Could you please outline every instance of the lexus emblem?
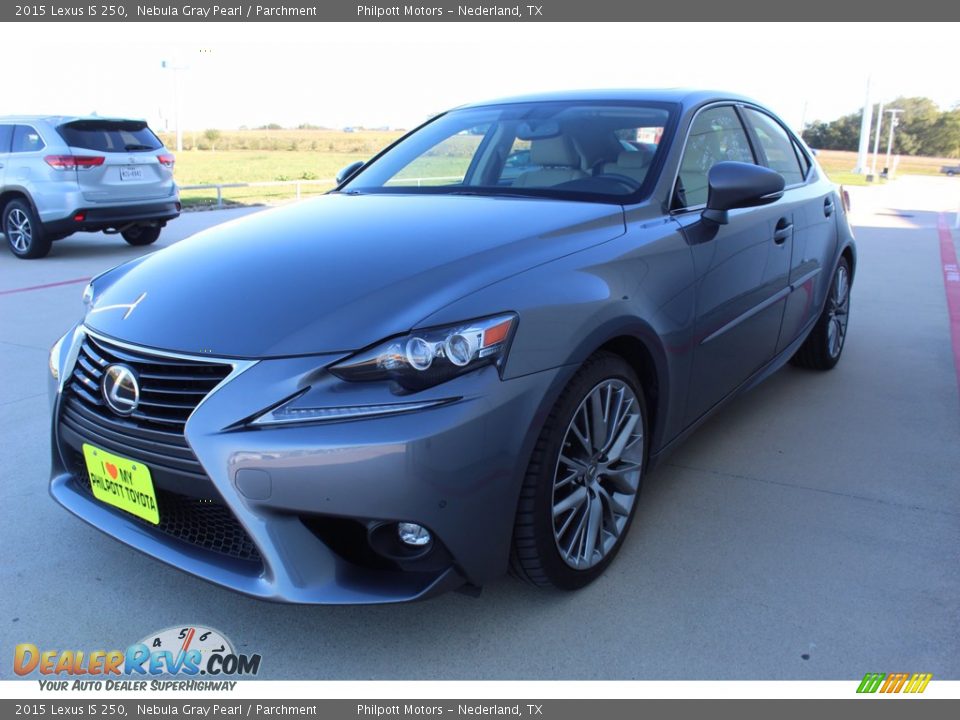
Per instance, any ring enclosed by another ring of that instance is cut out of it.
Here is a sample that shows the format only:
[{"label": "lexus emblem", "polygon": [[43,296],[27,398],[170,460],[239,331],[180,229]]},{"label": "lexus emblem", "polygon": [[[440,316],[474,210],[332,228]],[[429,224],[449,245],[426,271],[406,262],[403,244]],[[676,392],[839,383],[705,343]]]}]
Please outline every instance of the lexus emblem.
[{"label": "lexus emblem", "polygon": [[140,397],[140,389],[137,375],[131,367],[123,364],[112,364],[105,369],[101,386],[102,395],[108,407],[115,413],[122,416],[130,415],[137,409]]}]

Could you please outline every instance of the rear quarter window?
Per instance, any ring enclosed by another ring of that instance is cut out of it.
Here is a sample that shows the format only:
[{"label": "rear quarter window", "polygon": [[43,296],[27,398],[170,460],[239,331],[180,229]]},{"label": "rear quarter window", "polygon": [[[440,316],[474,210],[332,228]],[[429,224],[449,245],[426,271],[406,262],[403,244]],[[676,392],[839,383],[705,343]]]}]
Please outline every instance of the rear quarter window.
[{"label": "rear quarter window", "polygon": [[157,150],[163,147],[161,142],[145,123],[133,121],[79,121],[61,125],[57,130],[68,146],[100,152],[136,152]]},{"label": "rear quarter window", "polygon": [[11,152],[16,153],[24,153],[42,150],[46,145],[35,128],[31,126],[21,125],[17,125],[14,127]]}]

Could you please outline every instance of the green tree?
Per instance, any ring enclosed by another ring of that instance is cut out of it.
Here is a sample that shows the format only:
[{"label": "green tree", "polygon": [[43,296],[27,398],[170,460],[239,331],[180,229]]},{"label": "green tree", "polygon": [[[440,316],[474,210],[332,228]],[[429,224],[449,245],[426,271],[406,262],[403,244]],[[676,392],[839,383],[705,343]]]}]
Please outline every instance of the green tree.
[{"label": "green tree", "polygon": [[[960,107],[944,112],[929,98],[919,97],[899,97],[885,104],[883,116],[880,121],[880,152],[885,152],[890,129],[891,115],[889,109],[899,109],[894,137],[893,152],[897,154],[960,157]],[[854,151],[858,149],[862,111],[846,115],[829,122],[816,120],[804,129],[803,137],[811,147],[824,149]],[[873,126],[871,132],[871,149],[877,122],[877,105],[872,108]]]},{"label": "green tree", "polygon": [[220,130],[214,128],[210,128],[204,131],[204,137],[210,144],[211,150],[215,152],[215,148],[217,141],[221,138],[221,134]]}]

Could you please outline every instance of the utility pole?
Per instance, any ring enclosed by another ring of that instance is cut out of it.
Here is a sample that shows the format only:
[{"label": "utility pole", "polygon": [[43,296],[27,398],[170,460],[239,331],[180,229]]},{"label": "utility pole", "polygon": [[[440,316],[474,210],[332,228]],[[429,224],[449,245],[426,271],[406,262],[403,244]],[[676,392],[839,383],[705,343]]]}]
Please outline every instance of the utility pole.
[{"label": "utility pole", "polygon": [[888,178],[889,180],[891,154],[894,135],[894,130],[898,123],[897,114],[904,111],[901,109],[887,109],[891,116],[886,159],[886,166],[888,173]]},{"label": "utility pole", "polygon": [[186,66],[175,64],[165,60],[161,61],[161,68],[172,70],[174,83],[174,118],[176,137],[176,152],[182,152],[183,148],[181,119],[180,86],[180,73]]},{"label": "utility pole", "polygon": [[867,79],[865,100],[863,109],[857,163],[853,173],[860,174],[866,174],[868,170],[867,165],[869,150],[869,144],[872,116],[872,105],[870,97],[870,79],[869,75]]},{"label": "utility pole", "polygon": [[878,105],[877,123],[874,140],[873,155],[871,174],[876,181],[877,176],[877,166],[879,143],[881,131],[883,112],[883,103],[881,100]]}]

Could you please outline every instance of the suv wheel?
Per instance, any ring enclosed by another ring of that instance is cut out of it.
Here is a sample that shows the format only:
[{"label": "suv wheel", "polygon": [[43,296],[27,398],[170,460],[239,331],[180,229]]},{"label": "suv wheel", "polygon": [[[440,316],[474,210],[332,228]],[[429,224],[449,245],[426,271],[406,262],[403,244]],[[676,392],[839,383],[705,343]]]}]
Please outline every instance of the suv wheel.
[{"label": "suv wheel", "polygon": [[643,391],[635,372],[620,356],[598,352],[579,369],[554,406],[538,439],[521,491],[514,531],[511,567],[514,574],[534,584],[568,590],[582,588],[601,574],[618,552],[634,516],[643,473],[646,454],[647,416]]},{"label": "suv wheel", "polygon": [[30,205],[25,200],[11,200],[3,210],[2,221],[2,229],[11,250],[16,256],[25,259],[34,259],[46,256],[50,252],[51,242],[49,237],[44,231]]},{"label": "suv wheel", "polygon": [[136,225],[121,232],[122,236],[126,242],[132,246],[142,246],[149,245],[155,242],[159,237],[161,230],[160,226],[156,225]]}]

